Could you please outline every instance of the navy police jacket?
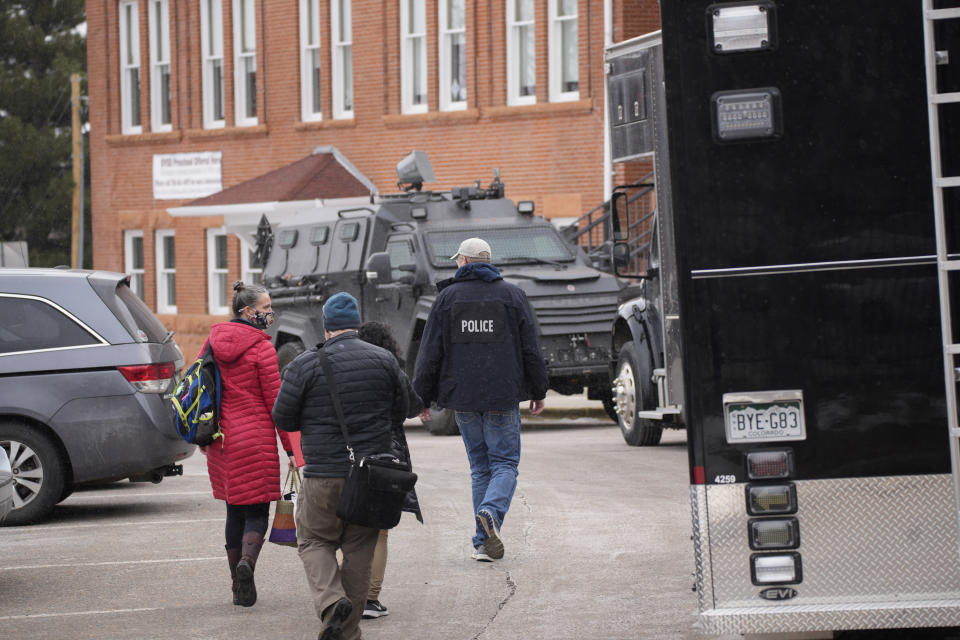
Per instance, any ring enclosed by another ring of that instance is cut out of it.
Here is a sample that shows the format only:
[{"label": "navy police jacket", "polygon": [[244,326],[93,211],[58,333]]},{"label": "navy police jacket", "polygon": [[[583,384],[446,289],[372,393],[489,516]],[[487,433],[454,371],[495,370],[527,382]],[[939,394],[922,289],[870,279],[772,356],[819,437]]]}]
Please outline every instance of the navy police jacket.
[{"label": "navy police jacket", "polygon": [[428,407],[432,401],[443,408],[465,411],[508,410],[527,400],[542,400],[548,388],[547,373],[538,338],[537,326],[525,294],[520,288],[504,281],[496,267],[486,263],[469,263],[458,269],[453,278],[438,283],[439,294],[433,305],[423,333],[413,381],[414,389]]}]

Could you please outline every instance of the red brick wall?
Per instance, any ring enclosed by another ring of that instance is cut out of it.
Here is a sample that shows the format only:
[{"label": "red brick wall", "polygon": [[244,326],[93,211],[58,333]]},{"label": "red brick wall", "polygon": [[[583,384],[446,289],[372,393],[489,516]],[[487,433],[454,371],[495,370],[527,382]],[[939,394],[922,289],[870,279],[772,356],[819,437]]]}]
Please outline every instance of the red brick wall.
[{"label": "red brick wall", "polygon": [[[221,218],[171,218],[165,211],[186,202],[152,198],[152,156],[161,153],[221,151],[223,187],[245,181],[304,157],[319,145],[334,145],[384,193],[395,191],[395,163],[413,148],[427,151],[438,179],[430,187],[442,189],[492,180],[494,168],[499,168],[511,199],[535,199],[538,212],[550,217],[578,215],[603,201],[603,5],[596,0],[579,0],[580,100],[566,103],[548,103],[547,1],[537,0],[537,105],[506,107],[506,3],[466,0],[468,109],[460,112],[438,112],[438,65],[437,0],[426,0],[429,113],[413,115],[400,114],[399,2],[395,0],[354,0],[352,17],[354,120],[332,121],[329,1],[320,1],[324,121],[305,123],[300,119],[299,10],[297,0],[257,0],[258,49],[257,53],[258,127],[234,127],[232,0],[223,0],[225,129],[203,130],[199,2],[170,0],[173,132],[151,133],[147,1],[140,0],[143,135],[121,135],[118,45],[117,0],[87,0],[89,90],[90,94],[93,257],[95,268],[123,270],[123,229],[144,229],[146,300],[155,309],[155,228],[176,229],[178,314],[161,318],[175,330],[186,353],[192,357],[213,318],[207,315],[206,240],[204,228],[223,225]],[[615,34],[649,30],[659,11],[655,0],[615,3]],[[239,242],[229,243],[230,273],[239,273]]]}]

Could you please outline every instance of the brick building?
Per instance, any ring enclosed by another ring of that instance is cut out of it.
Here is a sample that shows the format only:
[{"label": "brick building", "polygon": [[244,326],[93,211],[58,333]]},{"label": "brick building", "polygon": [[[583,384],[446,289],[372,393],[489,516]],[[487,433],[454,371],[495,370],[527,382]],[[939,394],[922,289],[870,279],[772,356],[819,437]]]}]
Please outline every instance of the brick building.
[{"label": "brick building", "polygon": [[[535,200],[538,211],[548,217],[575,217],[604,201],[603,47],[608,36],[614,42],[659,28],[657,0],[290,0],[87,0],[87,20],[94,267],[132,273],[135,289],[176,334],[188,357],[194,354],[211,323],[225,318],[223,283],[258,278],[248,245],[222,230],[225,219],[242,204],[224,207],[222,215],[172,216],[169,211],[218,202],[211,194],[244,184],[251,202],[263,201],[254,180],[309,158],[318,149],[330,150],[360,183],[385,194],[396,190],[395,164],[412,149],[427,151],[438,179],[425,187],[441,189],[490,180],[499,167],[510,198]],[[357,195],[338,192],[327,180],[309,198],[335,199]],[[633,178],[618,167],[615,182]]]}]

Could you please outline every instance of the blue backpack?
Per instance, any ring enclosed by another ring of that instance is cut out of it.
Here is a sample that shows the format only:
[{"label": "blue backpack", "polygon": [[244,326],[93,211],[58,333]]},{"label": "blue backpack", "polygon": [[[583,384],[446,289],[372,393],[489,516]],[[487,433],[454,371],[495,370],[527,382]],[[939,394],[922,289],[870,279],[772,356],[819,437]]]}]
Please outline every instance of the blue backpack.
[{"label": "blue backpack", "polygon": [[171,400],[175,410],[176,429],[181,438],[190,443],[202,446],[210,445],[217,437],[222,441],[223,435],[220,424],[221,378],[214,358],[212,346],[208,342],[207,347],[200,356],[187,370],[176,385]]}]

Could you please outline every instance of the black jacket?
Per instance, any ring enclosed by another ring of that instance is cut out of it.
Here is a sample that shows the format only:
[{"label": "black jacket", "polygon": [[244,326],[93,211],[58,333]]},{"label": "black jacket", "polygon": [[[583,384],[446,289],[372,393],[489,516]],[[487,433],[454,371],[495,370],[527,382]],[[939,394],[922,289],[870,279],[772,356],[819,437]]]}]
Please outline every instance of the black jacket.
[{"label": "black jacket", "polygon": [[425,327],[415,369],[413,387],[427,406],[433,401],[441,407],[465,411],[512,410],[521,402],[529,399],[542,400],[548,388],[547,372],[539,343],[537,325],[524,292],[516,286],[504,281],[495,267],[487,263],[469,263],[459,269],[452,279],[437,284],[440,292],[433,305]]},{"label": "black jacket", "polygon": [[[407,417],[409,399],[403,376],[395,357],[388,351],[359,339],[355,331],[332,337],[323,346],[333,369],[350,440],[358,462],[365,455],[391,452],[392,426]],[[304,475],[308,477],[346,477],[350,466],[349,456],[316,348],[300,355],[283,370],[281,387],[273,410],[273,419],[278,429],[302,432],[301,445],[305,461]]]}]

